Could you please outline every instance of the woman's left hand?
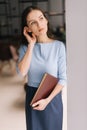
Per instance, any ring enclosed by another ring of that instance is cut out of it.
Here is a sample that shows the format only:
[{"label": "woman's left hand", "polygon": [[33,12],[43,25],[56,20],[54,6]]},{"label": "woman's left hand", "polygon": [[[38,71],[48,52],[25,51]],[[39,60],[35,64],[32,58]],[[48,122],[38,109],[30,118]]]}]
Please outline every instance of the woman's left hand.
[{"label": "woman's left hand", "polygon": [[38,110],[41,111],[45,109],[48,104],[49,103],[47,99],[42,99],[38,101],[32,105],[32,106],[34,110]]}]

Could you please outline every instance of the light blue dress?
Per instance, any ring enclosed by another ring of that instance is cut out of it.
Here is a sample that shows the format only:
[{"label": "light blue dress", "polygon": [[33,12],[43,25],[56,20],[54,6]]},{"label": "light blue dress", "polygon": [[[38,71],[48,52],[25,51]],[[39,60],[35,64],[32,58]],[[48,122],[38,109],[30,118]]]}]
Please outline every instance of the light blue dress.
[{"label": "light blue dress", "polygon": [[[57,40],[55,40],[51,43],[36,43],[33,50],[31,62],[30,67],[28,73],[28,81],[26,89],[26,118],[27,130],[62,130],[62,126],[63,110],[62,99],[61,92],[55,97],[54,98],[48,105],[45,110],[41,111],[37,111],[32,109],[29,105],[30,102],[38,87],[45,72],[46,72],[54,76],[59,78],[59,80],[58,84],[65,86],[66,86],[66,79],[67,81],[66,74],[66,54],[65,47],[63,43]],[[19,61],[22,59],[25,54],[26,50],[27,50],[27,46],[21,46],[19,52]],[[17,66],[17,70],[20,75],[22,74],[20,72]]]}]

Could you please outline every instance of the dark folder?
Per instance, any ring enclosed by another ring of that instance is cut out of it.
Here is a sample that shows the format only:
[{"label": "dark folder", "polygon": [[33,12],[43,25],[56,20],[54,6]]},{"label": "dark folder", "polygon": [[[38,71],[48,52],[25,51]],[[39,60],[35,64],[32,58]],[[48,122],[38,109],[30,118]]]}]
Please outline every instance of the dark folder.
[{"label": "dark folder", "polygon": [[47,98],[54,88],[58,82],[58,78],[54,77],[54,76],[47,73],[45,73],[39,86],[30,104],[31,105],[36,102],[40,100],[40,99],[44,99]]}]

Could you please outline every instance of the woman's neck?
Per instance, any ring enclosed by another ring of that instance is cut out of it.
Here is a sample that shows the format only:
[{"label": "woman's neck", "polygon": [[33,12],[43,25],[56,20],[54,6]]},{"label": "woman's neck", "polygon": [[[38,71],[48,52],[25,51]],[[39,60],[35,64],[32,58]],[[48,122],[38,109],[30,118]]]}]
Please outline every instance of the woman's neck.
[{"label": "woman's neck", "polygon": [[40,43],[47,43],[52,41],[52,39],[51,39],[46,35],[42,36],[41,36],[37,38],[37,41]]}]

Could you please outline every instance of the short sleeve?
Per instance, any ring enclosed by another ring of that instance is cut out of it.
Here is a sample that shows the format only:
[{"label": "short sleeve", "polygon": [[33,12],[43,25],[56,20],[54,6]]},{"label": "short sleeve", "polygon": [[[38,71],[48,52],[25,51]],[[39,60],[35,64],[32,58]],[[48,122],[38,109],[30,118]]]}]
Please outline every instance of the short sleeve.
[{"label": "short sleeve", "polygon": [[63,85],[61,86],[66,86],[67,82],[66,69],[66,51],[65,46],[61,41],[61,43],[58,55],[59,55],[58,58],[58,76],[59,80],[58,84]]}]

